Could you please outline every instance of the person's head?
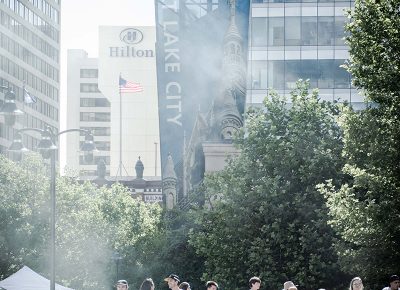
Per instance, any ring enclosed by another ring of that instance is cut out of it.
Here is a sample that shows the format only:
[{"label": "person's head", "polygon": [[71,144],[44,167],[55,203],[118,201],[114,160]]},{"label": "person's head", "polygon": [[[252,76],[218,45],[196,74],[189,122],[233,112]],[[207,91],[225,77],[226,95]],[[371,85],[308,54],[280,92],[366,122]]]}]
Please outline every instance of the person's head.
[{"label": "person's head", "polygon": [[260,287],[261,283],[261,279],[259,277],[255,277],[255,276],[249,279],[249,288],[253,290],[258,290]]},{"label": "person's head", "polygon": [[206,289],[209,290],[217,290],[219,289],[218,284],[214,281],[207,281],[206,284]]},{"label": "person's head", "polygon": [[169,276],[164,279],[164,281],[168,282],[168,287],[171,289],[177,288],[180,281],[179,277],[175,274],[170,274]]},{"label": "person's head", "polygon": [[363,283],[361,278],[359,277],[355,277],[351,280],[349,290],[362,290],[363,288]]},{"label": "person's head", "polygon": [[395,289],[397,290],[400,286],[400,279],[398,275],[392,275],[391,277],[390,275],[389,281],[390,289]]},{"label": "person's head", "polygon": [[187,282],[182,282],[179,286],[180,289],[185,290],[191,290],[190,284]]},{"label": "person's head", "polygon": [[146,278],[142,283],[140,287],[140,290],[154,290],[155,287],[154,284],[153,280],[150,278]]},{"label": "person's head", "polygon": [[116,284],[116,289],[119,290],[127,290],[129,287],[128,282],[125,280],[118,280]]},{"label": "person's head", "polygon": [[297,289],[293,282],[291,281],[288,281],[284,282],[283,286],[284,290],[289,290],[289,288],[294,287]]}]

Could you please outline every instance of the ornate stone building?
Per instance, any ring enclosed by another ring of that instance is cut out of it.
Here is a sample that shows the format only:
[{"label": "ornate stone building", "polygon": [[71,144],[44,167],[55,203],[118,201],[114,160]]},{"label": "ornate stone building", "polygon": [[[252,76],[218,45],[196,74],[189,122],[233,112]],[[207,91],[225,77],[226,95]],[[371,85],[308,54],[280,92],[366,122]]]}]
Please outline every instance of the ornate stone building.
[{"label": "ornate stone building", "polygon": [[162,185],[161,177],[143,177],[144,165],[142,161],[141,161],[139,156],[135,166],[136,176],[106,176],[106,166],[103,160],[100,160],[97,165],[97,176],[81,176],[79,180],[81,182],[88,181],[99,186],[106,186],[110,187],[117,182],[127,187],[130,192],[132,197],[140,199],[146,202],[154,202],[161,203],[163,202]]},{"label": "ornate stone building", "polygon": [[187,193],[198,185],[204,179],[204,173],[216,171],[223,169],[225,167],[227,156],[239,154],[238,150],[233,147],[232,142],[233,135],[243,126],[243,117],[245,101],[246,83],[246,66],[244,54],[243,40],[236,25],[235,18],[235,0],[230,0],[230,21],[228,29],[223,40],[223,49],[222,72],[217,94],[210,110],[207,114],[198,114],[190,139],[186,147],[184,166],[184,186],[183,194],[185,198]]}]

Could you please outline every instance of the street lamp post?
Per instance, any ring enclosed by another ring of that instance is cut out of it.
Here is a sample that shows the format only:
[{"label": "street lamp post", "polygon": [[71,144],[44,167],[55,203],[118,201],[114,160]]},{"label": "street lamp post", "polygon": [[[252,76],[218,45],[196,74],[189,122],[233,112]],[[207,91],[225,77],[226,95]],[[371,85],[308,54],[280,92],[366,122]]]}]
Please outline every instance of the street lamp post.
[{"label": "street lamp post", "polygon": [[112,259],[116,262],[116,279],[114,280],[118,281],[119,279],[119,264],[122,259],[123,259],[121,255],[116,251],[114,251],[112,255]]},{"label": "street lamp post", "polygon": [[50,158],[50,202],[51,207],[50,230],[50,290],[55,290],[55,254],[56,232],[56,221],[55,217],[56,207],[56,177],[55,160],[57,147],[55,144],[60,135],[71,132],[83,132],[85,135],[85,141],[81,147],[80,150],[84,152],[85,158],[89,159],[93,158],[93,151],[97,150],[94,144],[92,135],[88,130],[78,129],[70,129],[62,131],[56,134],[52,131],[50,127],[46,127],[46,129],[28,128],[19,129],[15,135],[13,141],[8,150],[14,152],[20,152],[29,151],[23,146],[21,133],[28,131],[33,131],[41,133],[41,139],[37,147],[43,157],[47,159]]}]

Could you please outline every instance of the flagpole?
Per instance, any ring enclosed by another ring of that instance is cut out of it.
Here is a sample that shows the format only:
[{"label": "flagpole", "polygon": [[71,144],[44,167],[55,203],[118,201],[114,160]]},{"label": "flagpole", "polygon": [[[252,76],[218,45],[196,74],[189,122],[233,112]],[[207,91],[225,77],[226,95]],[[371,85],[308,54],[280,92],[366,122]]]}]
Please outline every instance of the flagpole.
[{"label": "flagpole", "polygon": [[[119,84],[119,103],[120,101],[119,108],[119,124],[120,128],[119,133],[120,133],[119,143],[119,162],[118,169],[116,175],[116,181],[118,178],[118,173],[121,178],[122,178],[122,100],[121,87]],[[119,80],[121,79],[121,75],[120,73]]]},{"label": "flagpole", "polygon": [[122,170],[124,169],[128,177],[128,173],[122,162],[122,100],[121,85],[120,83],[121,79],[121,75],[120,73],[119,80],[119,103],[120,101],[119,108],[119,116],[120,114],[119,120],[119,124],[120,128],[119,133],[120,133],[119,140],[119,163],[118,168],[116,174],[116,181],[118,181],[118,173],[121,180],[122,178]]}]

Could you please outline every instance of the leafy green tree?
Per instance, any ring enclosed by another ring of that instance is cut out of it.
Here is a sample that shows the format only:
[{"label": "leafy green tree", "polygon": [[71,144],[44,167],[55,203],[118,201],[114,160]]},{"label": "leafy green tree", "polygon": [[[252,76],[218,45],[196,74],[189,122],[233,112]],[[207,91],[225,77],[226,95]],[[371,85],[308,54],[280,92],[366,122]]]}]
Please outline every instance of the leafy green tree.
[{"label": "leafy green tree", "polygon": [[[118,184],[110,188],[98,188],[89,183],[81,184],[71,178],[57,178],[56,191],[56,281],[76,289],[110,289],[116,278],[115,264],[112,258],[112,253],[117,250],[123,258],[120,271],[127,280],[133,277],[137,264],[132,249],[139,251],[146,248],[146,241],[157,231],[161,216],[161,206],[154,204],[147,204],[132,198],[126,188]],[[50,199],[49,188],[49,179],[46,175],[46,170],[40,157],[26,157],[21,164],[17,164],[0,156],[0,195],[1,199],[0,210],[1,221],[0,228],[1,235],[0,246],[2,253],[0,263],[1,277],[5,278],[26,264],[48,278],[49,236]]]},{"label": "leafy green tree", "polygon": [[327,204],[332,217],[331,224],[340,236],[337,247],[341,262],[345,270],[361,277],[373,288],[380,288],[387,283],[387,277],[394,273],[399,273],[400,268],[396,254],[400,245],[400,210],[399,206],[400,194],[400,57],[398,48],[400,44],[400,1],[360,1],[356,0],[354,9],[349,14],[352,20],[347,26],[348,33],[347,40],[350,47],[350,59],[347,67],[353,76],[353,82],[366,96],[368,101],[374,102],[376,106],[360,112],[346,111],[342,120],[342,126],[344,130],[344,155],[346,162],[342,172],[348,175],[348,181],[338,187],[329,183],[320,189],[327,196]]},{"label": "leafy green tree", "polygon": [[361,276],[371,288],[381,288],[386,284],[389,275],[399,272],[400,268],[396,254],[400,246],[400,211],[399,207],[400,197],[399,177],[396,172],[396,157],[398,153],[394,151],[393,143],[398,143],[391,136],[394,124],[383,118],[378,109],[368,109],[361,112],[348,111],[343,117],[343,122],[345,146],[344,151],[347,162],[343,169],[343,173],[348,174],[350,180],[338,187],[330,183],[320,189],[327,198],[327,203],[332,217],[331,223],[341,238],[337,243],[337,248],[344,270],[354,275]]},{"label": "leafy green tree", "polygon": [[328,179],[340,181],[343,162],[341,155],[342,145],[342,133],[335,119],[340,111],[338,105],[319,100],[317,90],[309,94],[307,82],[298,82],[298,88],[292,92],[289,105],[288,100],[273,93],[264,102],[264,107],[250,112],[247,117],[245,129],[235,141],[241,150],[241,155],[235,159],[221,172],[206,177],[205,184],[209,210],[205,210],[199,220],[200,228],[192,232],[190,242],[196,249],[199,255],[204,256],[206,269],[202,280],[215,279],[226,289],[246,289],[248,280],[252,275],[260,276],[266,289],[278,289],[289,278],[307,289],[330,288],[338,287],[343,279],[343,274],[339,269],[333,245],[335,234],[327,223],[328,216],[323,197],[315,186]]},{"label": "leafy green tree", "polygon": [[387,0],[383,1],[367,0],[356,0],[354,9],[349,12],[350,22],[346,27],[348,33],[346,40],[350,49],[350,58],[347,67],[353,78],[353,82],[355,86],[365,91],[371,100],[382,105],[397,104],[397,115],[398,111],[400,86],[400,53],[399,49],[400,43],[400,4],[398,0]]},{"label": "leafy green tree", "polygon": [[23,263],[32,268],[42,268],[46,261],[43,253],[47,248],[45,242],[45,238],[49,230],[48,226],[49,206],[49,193],[45,177],[41,159],[36,155],[27,155],[20,166],[15,166],[15,163],[0,155],[0,253],[0,279],[3,279],[18,270]]},{"label": "leafy green tree", "polygon": [[204,287],[204,283],[200,279],[204,269],[204,259],[197,254],[193,246],[188,243],[190,230],[198,226],[194,223],[197,213],[197,208],[187,207],[189,208],[175,208],[171,210],[165,210],[163,214],[163,218],[158,230],[154,234],[150,241],[138,256],[138,260],[141,262],[141,266],[136,273],[138,278],[132,280],[139,283],[139,287],[144,277],[153,277],[157,289],[168,289],[167,284],[162,279],[171,273],[177,274],[184,281],[189,282],[193,289],[200,289]]}]

